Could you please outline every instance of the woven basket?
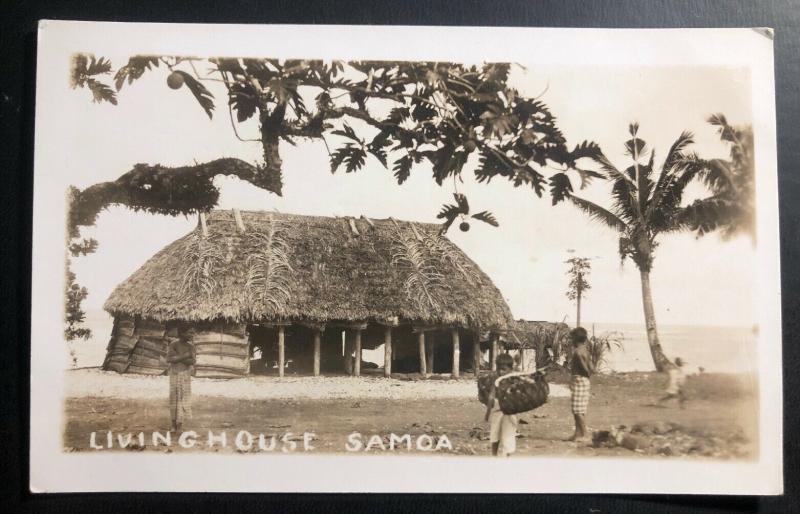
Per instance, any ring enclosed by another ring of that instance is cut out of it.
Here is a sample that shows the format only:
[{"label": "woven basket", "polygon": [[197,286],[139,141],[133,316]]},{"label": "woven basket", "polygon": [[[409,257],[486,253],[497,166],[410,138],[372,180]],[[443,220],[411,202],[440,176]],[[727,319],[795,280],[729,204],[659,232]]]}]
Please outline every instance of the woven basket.
[{"label": "woven basket", "polygon": [[[549,391],[549,385],[542,373],[534,373],[525,377],[534,381],[523,380],[520,376],[513,376],[500,380],[497,386],[496,395],[501,411],[505,414],[516,414],[533,410],[547,402]],[[478,379],[478,393],[479,399],[483,405],[487,405],[492,384],[499,376],[496,372],[481,375]]]}]

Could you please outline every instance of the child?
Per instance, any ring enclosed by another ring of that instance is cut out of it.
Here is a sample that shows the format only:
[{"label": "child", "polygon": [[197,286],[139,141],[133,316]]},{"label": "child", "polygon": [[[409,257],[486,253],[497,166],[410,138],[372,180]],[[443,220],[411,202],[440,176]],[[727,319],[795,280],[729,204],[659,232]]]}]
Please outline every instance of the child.
[{"label": "child", "polygon": [[669,379],[668,385],[665,396],[659,400],[659,405],[662,405],[671,399],[678,399],[679,404],[681,409],[684,409],[686,404],[687,398],[684,392],[684,385],[686,380],[686,376],[683,367],[685,363],[679,356],[675,360],[674,366],[670,366],[668,371]]},{"label": "child", "polygon": [[[509,456],[516,451],[516,439],[518,420],[517,415],[506,415],[501,410],[496,395],[497,380],[491,384],[485,419],[490,422],[490,439],[493,456]],[[500,377],[513,373],[514,365],[514,358],[507,354],[499,354],[496,359],[496,366]]]}]

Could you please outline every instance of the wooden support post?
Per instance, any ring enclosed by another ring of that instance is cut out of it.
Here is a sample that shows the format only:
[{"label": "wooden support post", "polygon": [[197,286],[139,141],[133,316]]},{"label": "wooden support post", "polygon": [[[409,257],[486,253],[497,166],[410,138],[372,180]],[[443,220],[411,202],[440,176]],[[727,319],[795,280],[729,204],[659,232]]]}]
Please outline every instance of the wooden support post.
[{"label": "wooden support post", "polygon": [[491,365],[491,371],[497,371],[496,360],[498,353],[498,334],[492,334],[491,347],[491,353],[490,357]]},{"label": "wooden support post", "polygon": [[474,373],[477,378],[480,372],[481,359],[480,338],[480,331],[476,330],[473,334],[473,363]]},{"label": "wooden support post", "polygon": [[426,339],[426,367],[429,375],[435,373],[434,364],[435,364],[434,357],[435,344],[435,340],[431,339]]},{"label": "wooden support post", "polygon": [[460,337],[458,329],[454,328],[452,331],[453,356],[452,373],[452,378],[459,378],[460,374]]},{"label": "wooden support post", "polygon": [[278,359],[279,377],[284,377],[285,359],[285,330],[283,324],[278,327]]},{"label": "wooden support post", "polygon": [[392,357],[392,328],[386,325],[384,335],[384,373],[385,377],[391,377]]},{"label": "wooden support post", "polygon": [[322,332],[319,328],[314,330],[313,351],[313,376],[320,376],[320,366],[321,358],[320,360],[321,348],[321,338]]},{"label": "wooden support post", "polygon": [[203,238],[208,236],[208,232],[206,216],[204,212],[199,212],[199,219]]},{"label": "wooden support post", "polygon": [[353,341],[351,332],[347,330],[344,331],[345,336],[344,345],[344,363],[345,373],[350,376],[354,375],[353,374]]},{"label": "wooden support post", "polygon": [[422,376],[427,376],[428,372],[426,366],[425,334],[424,330],[417,333],[419,352],[419,371]]},{"label": "wooden support post", "polygon": [[354,371],[354,375],[358,377],[361,373],[362,346],[361,335],[362,337],[362,329],[355,329],[355,352]]}]

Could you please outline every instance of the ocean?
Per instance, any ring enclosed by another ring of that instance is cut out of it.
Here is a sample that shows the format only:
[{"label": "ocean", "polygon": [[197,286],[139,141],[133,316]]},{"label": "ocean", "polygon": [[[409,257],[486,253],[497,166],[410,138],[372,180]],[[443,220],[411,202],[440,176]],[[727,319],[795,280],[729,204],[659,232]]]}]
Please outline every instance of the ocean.
[{"label": "ocean", "polygon": [[[757,334],[752,327],[723,327],[680,325],[659,325],[659,335],[664,351],[670,359],[680,357],[687,362],[687,370],[693,372],[702,369],[709,372],[755,373],[757,369]],[[650,371],[654,370],[647,341],[644,324],[596,323],[585,325],[588,330],[600,335],[611,333],[618,335],[621,346],[612,348],[605,366],[608,370],[620,372],[639,371]],[[102,310],[87,311],[86,324],[93,332],[91,339],[68,342],[70,352],[68,367],[96,367],[102,364],[112,325],[112,318]],[[382,362],[382,354],[379,349],[364,355],[365,359]]]},{"label": "ocean", "polygon": [[[673,360],[678,357],[685,361],[687,370],[691,372],[702,370],[709,372],[757,373],[757,334],[753,327],[747,327],[680,325],[660,325],[658,329],[660,342],[667,357]],[[594,328],[596,334],[613,333],[620,335],[621,348],[613,348],[607,360],[608,369],[619,372],[636,371],[650,371],[654,369],[647,340],[645,324],[595,323]],[[591,333],[592,324],[585,326]]]}]

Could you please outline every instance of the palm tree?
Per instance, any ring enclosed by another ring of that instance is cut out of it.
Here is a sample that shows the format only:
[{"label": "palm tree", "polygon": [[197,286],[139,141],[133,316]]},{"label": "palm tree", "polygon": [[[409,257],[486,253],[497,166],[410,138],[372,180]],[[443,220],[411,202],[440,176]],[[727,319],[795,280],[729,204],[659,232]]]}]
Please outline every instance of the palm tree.
[{"label": "palm tree", "polygon": [[723,114],[714,114],[706,120],[717,129],[721,140],[730,146],[730,156],[729,160],[715,159],[707,161],[699,176],[712,194],[707,198],[696,200],[688,206],[687,215],[690,219],[690,228],[700,236],[718,229],[724,240],[740,234],[747,234],[755,244],[755,174],[754,165],[753,134],[751,126],[738,127],[730,125]]},{"label": "palm tree", "polygon": [[[638,123],[629,125],[630,139],[625,143],[626,151],[633,163],[623,171],[618,170],[603,154],[594,158],[613,184],[611,192],[612,200],[610,209],[571,194],[570,200],[593,219],[619,232],[619,252],[623,261],[627,258],[632,259],[640,272],[643,305],[648,341],[655,368],[660,372],[672,365],[663,352],[658,335],[650,282],[650,276],[658,237],[662,234],[690,229],[691,220],[690,213],[681,204],[685,188],[703,168],[704,163],[693,154],[685,153],[686,148],[693,143],[693,135],[684,131],[672,145],[657,173],[654,166],[655,153],[646,149],[646,143],[638,137]],[[642,160],[650,153],[647,162]]]}]

